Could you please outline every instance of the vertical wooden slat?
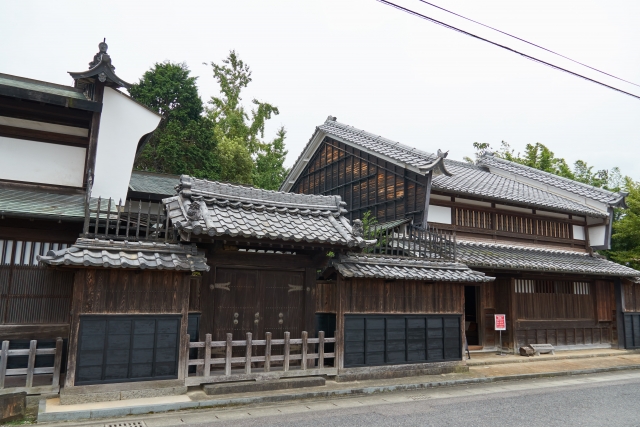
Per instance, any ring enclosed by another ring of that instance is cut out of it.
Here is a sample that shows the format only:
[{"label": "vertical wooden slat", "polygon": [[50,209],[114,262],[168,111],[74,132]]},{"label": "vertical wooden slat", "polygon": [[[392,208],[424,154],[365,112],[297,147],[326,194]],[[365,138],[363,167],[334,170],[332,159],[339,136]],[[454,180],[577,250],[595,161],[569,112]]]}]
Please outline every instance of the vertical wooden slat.
[{"label": "vertical wooden slat", "polygon": [[160,236],[161,224],[161,208],[162,204],[158,202],[158,208],[157,210],[156,221],[155,240],[159,240]]},{"label": "vertical wooden slat", "polygon": [[9,345],[9,341],[5,340],[2,344],[0,351],[0,389],[4,388],[6,372],[8,355]]},{"label": "vertical wooden slat", "polygon": [[325,332],[323,331],[319,331],[318,335],[319,339],[318,348],[318,367],[319,369],[323,369],[324,365],[324,346]]},{"label": "vertical wooden slat", "polygon": [[149,234],[151,219],[151,204],[152,203],[148,202],[147,217],[147,221],[145,229],[145,238],[147,239],[149,238]]},{"label": "vertical wooden slat", "polygon": [[33,378],[35,366],[36,350],[37,344],[37,340],[31,340],[30,345],[28,359],[26,382],[25,386],[28,388],[32,387],[33,383]]},{"label": "vertical wooden slat", "polygon": [[189,374],[189,361],[190,339],[190,335],[186,333],[185,342],[181,347],[180,352],[179,359],[183,361],[183,372],[180,376],[184,379],[188,378]]},{"label": "vertical wooden slat", "polygon": [[290,347],[290,332],[286,331],[285,333],[284,331],[284,356],[283,369],[286,373],[289,369]]},{"label": "vertical wooden slat", "polygon": [[128,205],[128,209],[126,225],[126,236],[127,238],[129,237],[129,233],[131,214],[131,206],[132,202],[133,201],[129,200]]},{"label": "vertical wooden slat", "polygon": [[231,375],[231,369],[232,347],[232,333],[227,333],[226,338],[226,343],[225,364],[225,375],[227,376]]},{"label": "vertical wooden slat", "polygon": [[308,355],[308,346],[307,348],[308,342],[308,332],[306,331],[302,331],[302,347],[301,351],[302,355],[301,363],[301,367],[302,371],[307,369]]},{"label": "vertical wooden slat", "polygon": [[270,372],[271,352],[271,347],[272,333],[270,332],[266,332],[265,335],[266,341],[265,350],[265,354],[264,371],[266,372]]},{"label": "vertical wooden slat", "polygon": [[136,239],[139,239],[140,224],[141,216],[141,201],[139,201],[138,208],[137,216],[136,233]]},{"label": "vertical wooden slat", "polygon": [[206,334],[205,337],[205,345],[204,366],[203,375],[206,377],[210,376],[211,360],[211,347],[212,335],[210,334]]},{"label": "vertical wooden slat", "polygon": [[107,235],[109,234],[110,216],[112,199],[110,198],[109,197],[108,204],[106,217],[105,232],[104,234]]},{"label": "vertical wooden slat", "polygon": [[251,372],[251,367],[252,345],[252,333],[247,331],[246,336],[246,345],[245,366],[245,374],[250,374]]},{"label": "vertical wooden slat", "polygon": [[54,359],[54,370],[52,380],[52,387],[58,387],[59,385],[60,376],[62,359],[63,341],[61,337],[56,338],[56,345]]},{"label": "vertical wooden slat", "polygon": [[120,199],[118,204],[117,206],[117,210],[116,229],[116,230],[115,234],[117,238],[119,236],[120,226],[121,215],[121,211],[123,207],[122,204],[122,200]]},{"label": "vertical wooden slat", "polygon": [[99,197],[98,200],[96,215],[96,218],[94,226],[94,234],[98,235],[98,228],[100,215],[101,203],[101,197]]}]

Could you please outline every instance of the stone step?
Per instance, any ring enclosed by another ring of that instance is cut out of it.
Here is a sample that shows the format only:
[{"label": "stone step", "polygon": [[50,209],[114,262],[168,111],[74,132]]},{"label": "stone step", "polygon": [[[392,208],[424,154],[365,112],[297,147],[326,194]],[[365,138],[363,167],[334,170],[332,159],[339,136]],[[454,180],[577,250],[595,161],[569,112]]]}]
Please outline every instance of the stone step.
[{"label": "stone step", "polygon": [[255,392],[279,390],[300,388],[321,386],[325,385],[325,377],[303,377],[301,378],[288,378],[275,380],[259,381],[246,381],[226,383],[206,384],[202,386],[203,391],[208,395],[219,395],[237,393]]}]

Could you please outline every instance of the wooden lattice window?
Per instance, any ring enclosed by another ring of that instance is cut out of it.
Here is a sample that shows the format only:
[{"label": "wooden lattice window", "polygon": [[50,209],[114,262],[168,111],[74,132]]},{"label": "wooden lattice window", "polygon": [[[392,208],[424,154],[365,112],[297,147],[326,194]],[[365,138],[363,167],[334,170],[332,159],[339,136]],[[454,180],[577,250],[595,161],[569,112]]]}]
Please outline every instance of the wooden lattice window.
[{"label": "wooden lattice window", "polygon": [[461,208],[455,208],[455,222],[457,226],[469,227],[485,229],[493,229],[492,217],[491,213],[483,211],[478,211],[469,209]]},{"label": "wooden lattice window", "polygon": [[561,281],[553,280],[543,280],[515,279],[515,292],[522,294],[558,294],[581,295],[590,295],[590,282],[584,282]]},{"label": "wooden lattice window", "polygon": [[497,230],[507,232],[525,234],[534,234],[534,221],[530,218],[522,217],[514,215],[504,214],[497,214],[496,216]]},{"label": "wooden lattice window", "polygon": [[555,221],[545,220],[537,220],[537,235],[541,236],[559,238],[570,239],[570,224]]}]

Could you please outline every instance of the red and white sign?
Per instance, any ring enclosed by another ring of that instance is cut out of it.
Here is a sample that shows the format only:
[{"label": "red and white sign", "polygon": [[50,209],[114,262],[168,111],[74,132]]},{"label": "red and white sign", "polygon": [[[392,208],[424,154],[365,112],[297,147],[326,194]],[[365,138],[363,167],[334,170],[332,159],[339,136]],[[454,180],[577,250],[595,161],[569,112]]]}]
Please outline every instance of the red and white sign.
[{"label": "red and white sign", "polygon": [[495,330],[497,331],[506,330],[506,315],[502,314],[495,314]]}]

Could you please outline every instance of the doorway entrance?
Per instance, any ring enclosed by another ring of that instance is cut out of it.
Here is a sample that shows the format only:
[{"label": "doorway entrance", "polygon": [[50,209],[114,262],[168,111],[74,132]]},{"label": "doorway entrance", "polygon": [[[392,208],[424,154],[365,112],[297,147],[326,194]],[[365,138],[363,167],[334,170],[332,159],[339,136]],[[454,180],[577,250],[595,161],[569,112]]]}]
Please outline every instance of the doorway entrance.
[{"label": "doorway entrance", "polygon": [[465,305],[464,309],[465,315],[465,330],[467,342],[470,350],[481,349],[480,343],[479,328],[478,292],[479,288],[478,286],[464,286]]}]

